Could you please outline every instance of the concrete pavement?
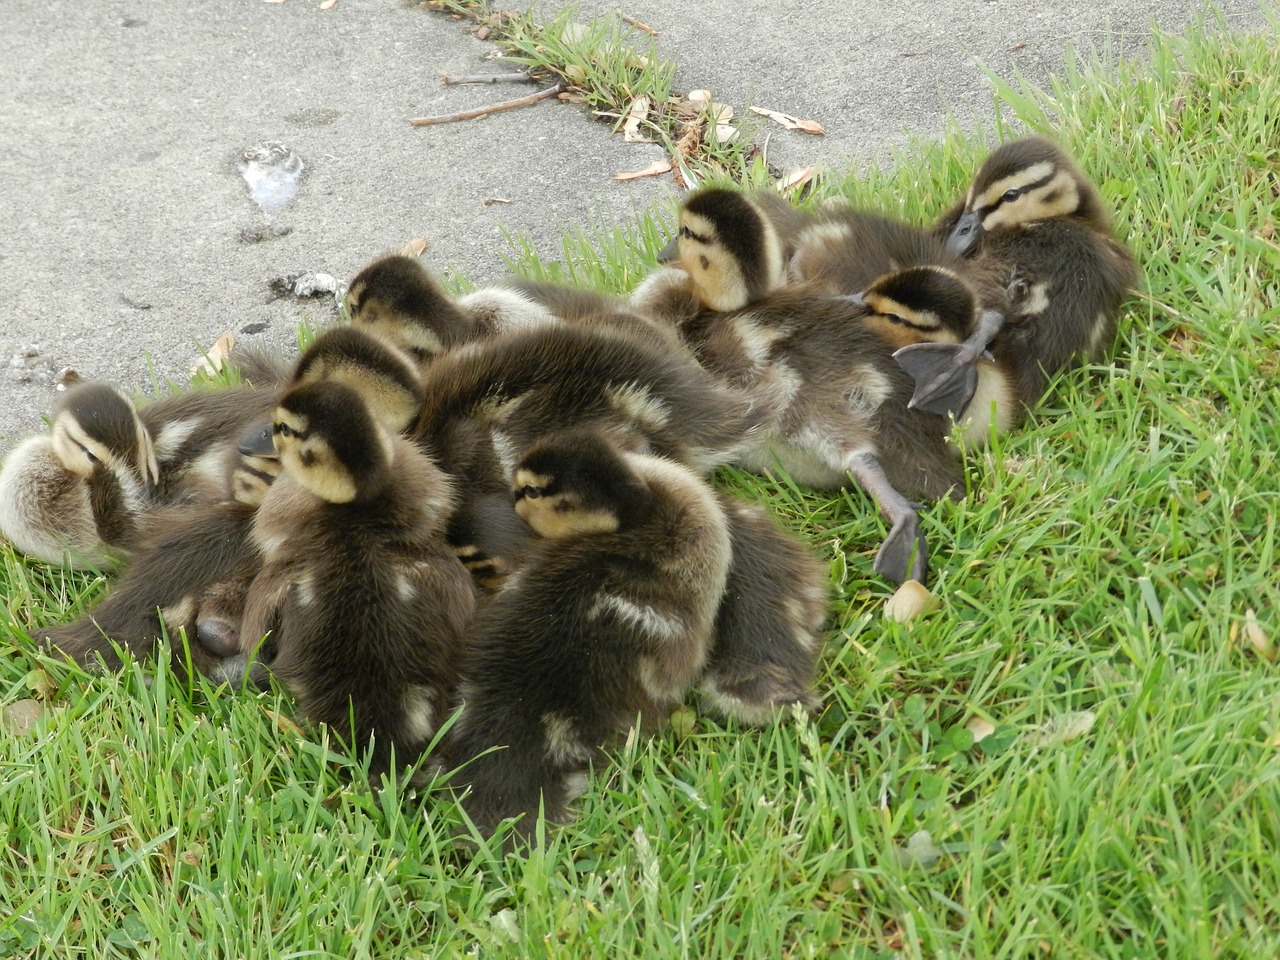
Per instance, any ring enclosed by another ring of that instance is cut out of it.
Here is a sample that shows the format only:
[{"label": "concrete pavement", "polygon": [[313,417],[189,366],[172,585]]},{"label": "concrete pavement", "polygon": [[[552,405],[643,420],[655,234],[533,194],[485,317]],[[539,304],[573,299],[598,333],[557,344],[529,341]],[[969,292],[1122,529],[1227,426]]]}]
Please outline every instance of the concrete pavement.
[{"label": "concrete pavement", "polygon": [[[655,146],[626,144],[578,107],[554,101],[465,123],[418,129],[407,118],[455,111],[516,95],[507,87],[443,87],[440,75],[494,71],[492,44],[474,38],[467,23],[389,0],[342,0],[322,11],[319,0],[192,2],[170,0],[8,0],[5,11],[6,56],[0,62],[0,285],[6,307],[0,325],[0,454],[41,424],[55,397],[52,372],[69,365],[86,378],[105,379],[151,393],[153,378],[183,381],[196,356],[226,330],[245,342],[290,343],[299,320],[328,323],[333,301],[274,298],[268,283],[276,277],[314,270],[346,280],[370,259],[420,236],[428,240],[425,261],[435,270],[454,268],[478,283],[503,276],[504,231],[527,234],[544,257],[557,257],[563,232],[609,219],[627,220],[675,193],[671,178],[614,182],[613,173],[643,168],[661,154]],[[1066,45],[1091,46],[1112,37],[1120,52],[1140,51],[1151,21],[1177,31],[1198,13],[1198,4],[1154,0],[1050,0],[1038,5],[957,0],[931,5],[891,0],[810,2],[629,0],[623,12],[655,28],[659,53],[678,62],[677,90],[705,87],[740,111],[752,102],[823,123],[825,138],[773,131],[769,160],[779,166],[861,164],[882,158],[910,133],[929,138],[943,129],[949,110],[968,128],[990,121],[992,96],[978,61],[1006,78],[1018,71],[1037,82],[1061,66]],[[295,200],[270,218],[255,205],[236,164],[243,150],[266,139],[289,143],[305,165]],[[1221,6],[1233,27],[1254,30],[1266,21],[1253,0],[1224,0]],[[588,2],[584,14],[618,5]]]}]

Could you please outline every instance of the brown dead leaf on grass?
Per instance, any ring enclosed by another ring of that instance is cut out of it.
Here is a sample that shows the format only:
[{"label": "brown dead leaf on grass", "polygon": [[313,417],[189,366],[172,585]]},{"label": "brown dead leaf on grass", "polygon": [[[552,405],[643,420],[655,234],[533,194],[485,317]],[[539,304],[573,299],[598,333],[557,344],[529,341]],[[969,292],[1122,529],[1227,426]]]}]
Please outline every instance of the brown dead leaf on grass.
[{"label": "brown dead leaf on grass", "polygon": [[1044,722],[1034,736],[1034,742],[1038,746],[1060,745],[1076,740],[1090,732],[1096,720],[1096,714],[1093,710],[1070,712],[1051,718]]},{"label": "brown dead leaf on grass", "polygon": [[406,243],[400,250],[400,254],[407,257],[419,257],[423,254],[429,244],[426,239],[422,237],[415,237]]},{"label": "brown dead leaf on grass", "polygon": [[825,135],[825,129],[820,123],[807,119],[803,119],[784,113],[753,105],[750,109],[755,113],[766,117],[788,129],[812,135]]},{"label": "brown dead leaf on grass", "polygon": [[190,375],[194,376],[201,373],[213,376],[221,371],[224,363],[230,355],[235,343],[235,335],[229,331],[220,336],[204,356],[200,357],[190,369]]},{"label": "brown dead leaf on grass", "polygon": [[788,171],[775,184],[777,191],[784,196],[800,192],[805,186],[811,182],[816,174],[816,168],[810,166],[806,167],[794,168]]},{"label": "brown dead leaf on grass", "polygon": [[643,170],[614,174],[613,179],[617,181],[624,181],[660,175],[670,172],[672,168],[672,161],[668,158],[655,161]]},{"label": "brown dead leaf on grass", "polygon": [[1255,610],[1249,607],[1246,611],[1244,623],[1240,626],[1240,631],[1252,650],[1260,657],[1270,662],[1276,661],[1278,651],[1272,642],[1265,628],[1259,623]]},{"label": "brown dead leaf on grass", "polygon": [[940,604],[940,599],[917,580],[906,580],[885,604],[883,613],[886,619],[901,623],[908,623],[937,609]]},{"label": "brown dead leaf on grass", "polygon": [[264,705],[260,705],[264,714],[271,719],[280,733],[294,734],[300,737],[304,736],[304,733],[300,726],[291,719],[279,712]]},{"label": "brown dead leaf on grass", "polygon": [[651,139],[640,131],[640,124],[646,120],[649,114],[652,102],[650,96],[642,95],[635,98],[629,106],[626,119],[621,127],[625,142],[651,142]]}]

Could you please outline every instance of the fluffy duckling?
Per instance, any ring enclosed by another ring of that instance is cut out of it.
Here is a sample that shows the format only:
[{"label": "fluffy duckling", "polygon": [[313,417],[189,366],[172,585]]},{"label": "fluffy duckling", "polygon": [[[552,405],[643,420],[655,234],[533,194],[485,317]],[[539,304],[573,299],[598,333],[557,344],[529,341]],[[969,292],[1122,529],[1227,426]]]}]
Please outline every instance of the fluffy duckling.
[{"label": "fluffy duckling", "polygon": [[720,494],[730,539],[732,557],[724,593],[718,604],[711,655],[700,688],[705,702],[716,712],[754,726],[769,722],[781,707],[794,703],[812,708],[818,699],[812,687],[822,646],[822,629],[828,614],[827,572],[806,546],[784,532],[764,508]]},{"label": "fluffy duckling", "polygon": [[136,658],[152,656],[160,638],[168,636],[174,668],[185,671],[189,654],[191,668],[212,676],[228,652],[226,641],[209,631],[185,648],[178,640],[183,629],[189,641],[196,640],[202,604],[236,612],[249,579],[261,563],[249,536],[254,508],[234,501],[164,509],[149,520],[147,534],[136,559],[126,567],[105,597],[90,613],[68,624],[33,631],[33,636],[87,666],[100,659],[109,667],[120,665],[113,643],[129,649]]},{"label": "fluffy duckling", "polygon": [[50,434],[27,439],[9,455],[0,474],[0,529],[17,550],[46,562],[81,569],[105,568],[137,544],[139,516],[153,499],[161,478],[155,447],[132,402],[120,390],[107,384],[90,382],[72,386],[56,401]]},{"label": "fluffy duckling", "polygon": [[[324,380],[292,387],[279,401],[274,418],[275,440],[283,470],[253,517],[252,538],[265,562],[249,589],[241,632],[242,645],[252,647],[268,636],[267,666],[296,697],[309,720],[326,723],[356,748],[372,743],[371,770],[387,771],[392,763],[411,764],[425,751],[447,713],[457,681],[463,629],[474,611],[475,597],[469,575],[444,542],[444,528],[455,501],[450,480],[415,445],[382,426],[351,386]],[[243,663],[227,667],[232,676]]]},{"label": "fluffy duckling", "polygon": [[941,218],[935,230],[952,253],[969,257],[975,269],[988,273],[1007,291],[1009,306],[1004,327],[996,323],[981,324],[966,341],[952,348],[912,347],[903,352],[921,385],[915,404],[927,409],[953,409],[952,384],[988,349],[1011,368],[1017,397],[1027,408],[1037,404],[1053,375],[1076,360],[1099,361],[1113,342],[1120,306],[1138,277],[1132,254],[1114,235],[1098,190],[1059,146],[1040,136],[1005,143],[990,154],[981,166],[966,196]]},{"label": "fluffy duckling", "polygon": [[74,567],[100,568],[114,559],[127,558],[138,543],[149,513],[161,506],[215,501],[224,497],[235,456],[234,439],[247,423],[269,413],[276,367],[268,358],[237,359],[265,386],[243,385],[219,389],[196,389],[165,397],[138,408],[118,388],[102,383],[82,383],[68,389],[55,404],[50,434],[26,440],[8,456],[0,473],[0,530],[24,553],[50,563],[67,562]]},{"label": "fluffy duckling", "polygon": [[516,289],[488,288],[455,300],[445,293],[424,265],[416,258],[393,254],[376,260],[359,272],[348,287],[345,303],[353,325],[395,344],[423,364],[460,345],[501,332],[533,328],[557,322],[551,311]]},{"label": "fluffy duckling", "polygon": [[[691,195],[681,219],[680,262],[703,309],[680,330],[701,363],[721,381],[752,396],[769,412],[769,422],[736,457],[738,465],[765,473],[779,463],[799,482],[826,488],[842,486],[850,475],[876,500],[891,529],[877,556],[875,570],[895,580],[924,579],[927,568],[926,544],[911,497],[939,498],[961,488],[961,473],[955,452],[948,444],[949,423],[942,417],[907,407],[914,383],[892,359],[890,343],[876,330],[894,320],[877,314],[875,305],[888,299],[824,295],[800,285],[778,288],[775,282],[780,261],[769,238],[769,227],[734,191],[712,190]],[[925,313],[943,308],[915,303],[915,321],[923,324]],[[743,241],[754,236],[757,246]]]},{"label": "fluffy duckling", "polygon": [[488,493],[466,498],[450,521],[447,538],[455,553],[470,572],[480,588],[490,594],[499,590],[507,578],[524,566],[537,536],[513,509],[511,495],[507,493]]},{"label": "fluffy duckling", "polygon": [[922,381],[930,372],[918,370],[919,357],[932,357],[935,350],[950,350],[967,338],[968,343],[1003,324],[1003,313],[988,306],[996,297],[981,299],[967,276],[945,267],[930,265],[897,270],[876,279],[862,293],[850,299],[863,301],[869,312],[863,322],[895,350],[893,357],[917,382],[908,406],[955,420],[960,426],[959,437],[966,447],[982,447],[993,429],[1001,434],[1015,427],[1024,410],[1015,393],[1016,367],[1003,349],[995,355],[981,354],[955,374],[948,374],[946,383],[932,384],[932,402],[921,405],[918,401]]},{"label": "fluffy duckling", "polygon": [[790,282],[807,284],[814,292],[838,295],[860,293],[878,276],[915,266],[938,266],[955,270],[960,269],[960,258],[947,252],[944,242],[933,233],[900,220],[872,212],[841,206],[820,214],[798,237],[795,252],[787,267]]},{"label": "fluffy duckling", "polygon": [[725,587],[731,548],[723,510],[710,487],[687,469],[665,458],[622,452],[592,430],[572,430],[543,441],[521,457],[512,475],[516,511],[540,537],[527,563],[479,613],[467,633],[461,715],[446,739],[446,758],[464,764],[451,782],[471,789],[462,802],[474,822],[488,832],[505,818],[524,816],[515,829],[528,836],[540,804],[549,821],[567,821],[570,801],[585,789],[585,771],[613,736],[631,727],[639,714],[648,725],[663,718],[701,676],[709,654],[717,605]]},{"label": "fluffy duckling", "polygon": [[727,460],[760,421],[760,414],[748,397],[717,382],[691,359],[606,327],[560,325],[487,339],[441,356],[425,373],[426,399],[414,435],[438,457],[442,467],[474,490],[492,492],[507,487],[518,453],[549,432],[589,423],[626,447],[666,455],[702,473]]}]

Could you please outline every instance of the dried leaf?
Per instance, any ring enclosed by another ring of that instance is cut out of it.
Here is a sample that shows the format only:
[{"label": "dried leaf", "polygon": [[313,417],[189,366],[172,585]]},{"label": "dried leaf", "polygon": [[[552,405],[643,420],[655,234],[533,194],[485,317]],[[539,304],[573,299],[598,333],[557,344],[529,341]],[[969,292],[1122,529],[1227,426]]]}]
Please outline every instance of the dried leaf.
[{"label": "dried leaf", "polygon": [[906,580],[886,603],[884,609],[885,618],[895,622],[908,623],[920,616],[936,610],[940,603],[938,597],[932,593],[921,583],[915,580]]},{"label": "dried leaf", "polygon": [[672,161],[668,158],[655,161],[643,170],[614,174],[613,180],[623,181],[661,175],[668,172],[672,169]]},{"label": "dried leaf", "polygon": [[1258,622],[1255,610],[1249,607],[1246,611],[1245,619],[1242,630],[1244,636],[1257,655],[1268,661],[1275,661],[1277,657],[1277,650],[1273,645],[1264,627]]},{"label": "dried leaf", "polygon": [[5,705],[0,714],[0,728],[15,735],[21,735],[27,733],[36,722],[45,713],[45,707],[36,699],[21,699]]},{"label": "dried leaf", "polygon": [[487,207],[497,204],[509,204],[513,201],[504,197],[487,197],[482,200],[482,206]]},{"label": "dried leaf", "polygon": [[218,338],[214,345],[208,350],[206,354],[198,359],[189,371],[192,376],[202,373],[212,376],[220,372],[225,361],[229,356],[236,340],[234,334],[230,332],[226,332]]},{"label": "dried leaf", "polygon": [[712,91],[704,89],[695,89],[686,94],[686,100],[701,109],[712,100]]},{"label": "dried leaf", "polygon": [[566,79],[573,84],[579,86],[585,85],[586,79],[585,71],[581,66],[574,64],[570,64],[563,71]]},{"label": "dried leaf", "polygon": [[491,28],[486,24],[478,27],[473,31],[473,35],[479,40],[486,40],[490,36]]},{"label": "dried leaf", "polygon": [[927,867],[938,861],[946,851],[934,844],[930,831],[921,829],[912,835],[905,846],[894,844],[893,848],[901,866],[905,868],[917,865]]},{"label": "dried leaf", "polygon": [[304,735],[302,730],[299,725],[283,714],[264,705],[260,706],[265,715],[271,719],[280,733],[293,734],[301,737]]},{"label": "dried leaf", "polygon": [[319,5],[319,10],[329,10],[336,6],[338,0],[324,0]]},{"label": "dried leaf", "polygon": [[737,128],[730,124],[719,123],[714,126],[715,139],[721,143],[727,143],[736,138],[739,132]]},{"label": "dried leaf", "polygon": [[1079,738],[1090,732],[1096,720],[1096,712],[1087,710],[1067,713],[1047,720],[1040,728],[1035,737],[1035,745],[1042,746],[1064,744]]},{"label": "dried leaf", "polygon": [[975,716],[970,719],[965,725],[965,728],[972,734],[974,743],[979,743],[995,732],[996,728],[994,724],[984,718]]},{"label": "dried leaf", "polygon": [[427,240],[422,237],[416,237],[407,242],[400,250],[400,254],[407,257],[420,257],[426,249],[428,245]]},{"label": "dried leaf", "polygon": [[812,120],[798,118],[788,114],[752,105],[751,110],[755,113],[766,117],[778,123],[788,130],[793,130],[813,135],[822,135],[826,133],[822,125]]},{"label": "dried leaf", "polygon": [[651,106],[651,98],[645,94],[635,98],[631,103],[627,111],[627,117],[622,126],[623,135],[626,142],[651,142],[651,138],[640,132],[640,125],[648,116]]},{"label": "dried leaf", "polygon": [[816,168],[810,166],[794,168],[786,173],[776,184],[776,188],[780,194],[786,195],[801,190],[804,186],[812,181],[816,173]]}]

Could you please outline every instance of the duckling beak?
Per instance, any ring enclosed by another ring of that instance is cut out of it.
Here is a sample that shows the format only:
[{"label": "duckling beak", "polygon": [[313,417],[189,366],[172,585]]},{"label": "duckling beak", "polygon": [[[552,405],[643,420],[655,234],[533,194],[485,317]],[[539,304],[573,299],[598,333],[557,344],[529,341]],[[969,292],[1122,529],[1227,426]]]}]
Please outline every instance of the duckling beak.
[{"label": "duckling beak", "polygon": [[276,457],[273,424],[270,422],[253,426],[241,436],[238,442],[238,451],[243,455],[261,457]]},{"label": "duckling beak", "polygon": [[947,253],[957,256],[963,256],[972,250],[981,238],[983,232],[980,215],[975,211],[962,215],[947,237],[946,244]]},{"label": "duckling beak", "polygon": [[668,242],[658,253],[656,259],[659,264],[673,263],[679,260],[679,256],[678,237]]}]

